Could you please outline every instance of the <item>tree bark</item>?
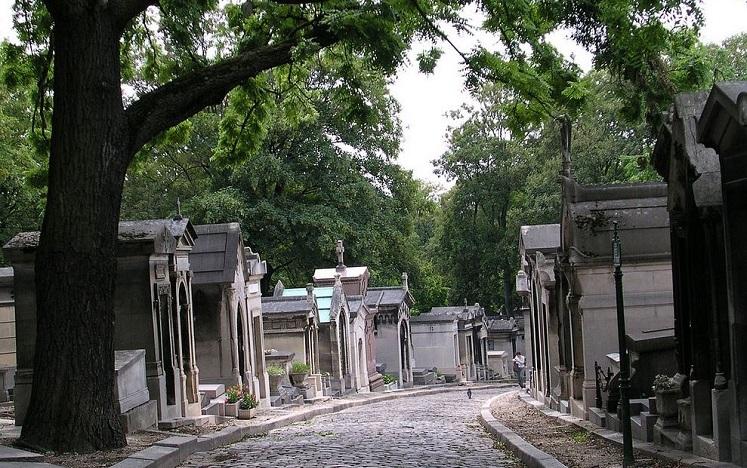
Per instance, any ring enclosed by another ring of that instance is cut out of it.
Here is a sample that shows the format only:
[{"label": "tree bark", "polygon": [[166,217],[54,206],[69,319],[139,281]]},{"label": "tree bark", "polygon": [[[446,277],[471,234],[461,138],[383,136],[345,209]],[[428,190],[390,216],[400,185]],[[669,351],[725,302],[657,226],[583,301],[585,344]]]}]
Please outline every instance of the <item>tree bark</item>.
[{"label": "tree bark", "polygon": [[47,450],[84,452],[127,445],[114,404],[114,309],[113,298],[116,274],[116,245],[122,187],[129,156],[129,143],[120,87],[119,32],[111,17],[93,9],[77,14],[74,21],[57,17],[55,23],[55,73],[48,198],[36,260],[37,332],[32,395],[20,442],[25,445]]}]

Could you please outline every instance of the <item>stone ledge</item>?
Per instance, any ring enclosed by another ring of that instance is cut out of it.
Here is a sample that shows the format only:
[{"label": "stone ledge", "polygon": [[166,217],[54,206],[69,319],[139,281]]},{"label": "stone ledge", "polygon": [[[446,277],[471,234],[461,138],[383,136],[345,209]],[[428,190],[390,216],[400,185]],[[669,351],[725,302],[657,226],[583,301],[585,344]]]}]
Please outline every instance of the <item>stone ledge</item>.
[{"label": "stone ledge", "polygon": [[[696,456],[690,453],[664,447],[658,446],[650,442],[643,442],[633,439],[633,445],[634,449],[653,457],[687,466],[705,467],[714,468],[739,468],[737,465],[729,463],[716,461]],[[533,406],[547,416],[559,420],[573,424],[576,426],[618,445],[622,446],[623,442],[621,433],[599,427],[589,421],[567,415],[554,410],[548,409],[541,403],[536,400],[529,395],[520,392],[519,397],[525,404]]]},{"label": "stone ledge", "polygon": [[481,424],[489,433],[493,435],[510,450],[527,466],[531,468],[566,468],[566,466],[550,455],[538,449],[522,438],[517,434],[502,424],[493,416],[490,408],[498,395],[488,400],[482,407],[480,413],[479,420]]}]

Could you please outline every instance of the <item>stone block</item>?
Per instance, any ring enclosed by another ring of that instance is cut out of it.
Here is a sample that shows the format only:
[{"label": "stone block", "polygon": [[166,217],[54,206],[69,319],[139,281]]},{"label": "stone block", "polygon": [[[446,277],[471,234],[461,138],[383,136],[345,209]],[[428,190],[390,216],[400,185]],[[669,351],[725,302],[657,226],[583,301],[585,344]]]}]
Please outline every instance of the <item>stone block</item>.
[{"label": "stone block", "polygon": [[157,442],[153,445],[159,446],[175,448],[178,450],[179,463],[183,461],[196,451],[198,438],[195,436],[174,436]]},{"label": "stone block", "polygon": [[202,414],[205,415],[221,416],[225,414],[224,405],[219,401],[211,401],[208,405],[202,408]]},{"label": "stone block", "polygon": [[134,408],[120,415],[120,421],[126,434],[129,434],[156,426],[158,423],[157,400],[151,400]]},{"label": "stone block", "polygon": [[155,467],[155,461],[151,460],[130,458],[127,458],[112,466],[111,468],[142,468]]},{"label": "stone block", "polygon": [[149,396],[146,377],[145,354],[145,350],[140,349],[138,350],[121,350],[115,351],[115,377],[116,381],[115,390],[115,401],[119,408],[120,413],[124,413],[149,401]]},{"label": "stone block", "polygon": [[197,387],[200,393],[204,393],[209,400],[212,400],[225,393],[225,386],[222,384],[201,384]]},{"label": "stone block", "polygon": [[170,447],[156,446],[154,445],[131,455],[127,458],[150,461],[151,465],[145,465],[143,466],[162,467],[172,467],[176,466],[180,463],[179,456],[179,448]]},{"label": "stone block", "polygon": [[14,448],[0,445],[0,462],[37,462],[43,460],[43,455]]}]

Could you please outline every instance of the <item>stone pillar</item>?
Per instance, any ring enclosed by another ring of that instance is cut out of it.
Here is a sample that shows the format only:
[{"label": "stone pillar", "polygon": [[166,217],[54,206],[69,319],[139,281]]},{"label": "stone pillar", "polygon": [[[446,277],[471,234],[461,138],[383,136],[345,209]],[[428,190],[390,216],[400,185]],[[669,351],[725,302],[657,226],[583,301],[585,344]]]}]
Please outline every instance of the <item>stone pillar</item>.
[{"label": "stone pillar", "polygon": [[570,291],[566,299],[570,316],[571,326],[572,369],[571,374],[571,397],[576,400],[583,401],[584,365],[583,334],[581,311],[579,308],[579,301],[581,296]]},{"label": "stone pillar", "polygon": [[713,389],[711,395],[713,430],[713,438],[715,450],[715,458],[720,461],[731,461],[731,449],[730,418],[731,414],[729,393],[727,389]]},{"label": "stone pillar", "polygon": [[235,384],[241,384],[241,378],[239,366],[239,360],[238,325],[238,314],[235,297],[236,295],[236,291],[233,287],[225,289],[225,304],[228,309],[228,316],[230,339],[231,370],[232,382]]}]

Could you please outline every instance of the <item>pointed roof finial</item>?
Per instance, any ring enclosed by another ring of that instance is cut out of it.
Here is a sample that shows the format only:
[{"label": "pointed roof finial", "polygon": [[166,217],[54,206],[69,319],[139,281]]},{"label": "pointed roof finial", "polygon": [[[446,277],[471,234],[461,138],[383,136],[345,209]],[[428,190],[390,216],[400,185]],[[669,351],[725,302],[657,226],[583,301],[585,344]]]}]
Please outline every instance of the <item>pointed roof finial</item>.
[{"label": "pointed roof finial", "polygon": [[344,251],[345,251],[342,240],[337,240],[336,245],[337,262],[338,262],[336,268],[338,271],[343,270],[347,267],[344,264]]}]

